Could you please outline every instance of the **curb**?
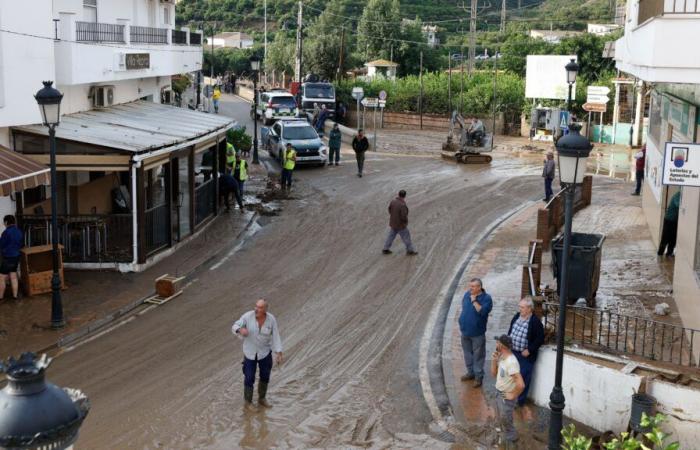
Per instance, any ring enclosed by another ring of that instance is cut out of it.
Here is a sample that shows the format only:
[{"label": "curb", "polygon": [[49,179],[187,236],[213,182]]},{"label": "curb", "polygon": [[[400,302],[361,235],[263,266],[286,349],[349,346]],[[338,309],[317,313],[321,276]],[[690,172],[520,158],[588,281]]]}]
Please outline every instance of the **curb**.
[{"label": "curb", "polygon": [[449,347],[445,345],[452,330],[452,325],[447,325],[447,320],[454,308],[453,299],[461,279],[477,252],[482,250],[487,239],[495,231],[509,219],[521,211],[533,205],[535,201],[529,201],[503,214],[490,224],[478,237],[475,244],[467,251],[464,258],[456,270],[449,284],[440,291],[428,319],[419,347],[419,376],[424,399],[433,418],[434,423],[439,430],[439,437],[449,442],[455,442],[455,435],[461,431],[455,428],[456,423],[445,380],[444,360]]}]

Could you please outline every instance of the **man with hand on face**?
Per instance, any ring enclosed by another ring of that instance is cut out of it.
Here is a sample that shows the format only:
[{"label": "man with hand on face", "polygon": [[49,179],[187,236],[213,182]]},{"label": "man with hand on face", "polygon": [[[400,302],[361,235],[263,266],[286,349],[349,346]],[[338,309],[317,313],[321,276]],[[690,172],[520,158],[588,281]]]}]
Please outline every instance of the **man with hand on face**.
[{"label": "man with hand on face", "polygon": [[259,298],[255,305],[255,309],[247,312],[237,321],[232,325],[232,332],[243,340],[243,346],[244,360],[242,364],[244,379],[244,397],[246,410],[253,412],[257,410],[252,403],[256,369],[260,367],[260,381],[258,387],[258,405],[269,409],[271,405],[266,399],[266,395],[273,363],[271,355],[274,351],[276,363],[280,365],[283,361],[282,344],[277,322],[274,316],[267,312],[267,301]]}]

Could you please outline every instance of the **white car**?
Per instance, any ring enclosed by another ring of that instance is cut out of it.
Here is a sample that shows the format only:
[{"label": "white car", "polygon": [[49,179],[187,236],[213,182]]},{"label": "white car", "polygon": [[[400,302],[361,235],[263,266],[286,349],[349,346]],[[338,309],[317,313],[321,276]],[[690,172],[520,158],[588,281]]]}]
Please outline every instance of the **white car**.
[{"label": "white car", "polygon": [[[280,119],[293,117],[297,117],[299,113],[295,97],[286,90],[272,90],[270,91],[259,92],[258,96],[257,109],[255,112],[255,119],[262,118],[265,125],[269,125]],[[253,115],[251,108],[251,116]]]}]

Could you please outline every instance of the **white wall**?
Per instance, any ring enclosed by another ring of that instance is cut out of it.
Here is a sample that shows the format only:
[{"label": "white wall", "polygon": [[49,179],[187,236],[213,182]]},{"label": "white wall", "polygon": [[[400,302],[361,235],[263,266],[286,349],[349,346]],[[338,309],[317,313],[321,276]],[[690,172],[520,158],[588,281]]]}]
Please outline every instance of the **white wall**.
[{"label": "white wall", "polygon": [[[134,101],[152,94],[154,103],[160,103],[160,91],[162,87],[169,86],[171,82],[170,77],[150,77],[145,79],[126,80],[113,83],[115,87],[115,92],[114,103],[119,104]],[[64,94],[64,98],[62,104],[62,110],[67,114],[88,110],[92,109],[92,101],[88,96],[90,90],[91,84],[60,86],[58,87]]]},{"label": "white wall", "polygon": [[[97,21],[103,23],[118,23],[119,20],[128,20],[132,25],[161,27],[174,26],[174,21],[175,9],[173,4],[165,3],[161,3],[157,0],[97,0]],[[74,13],[79,21],[83,20],[83,0],[53,0],[53,9],[55,17],[57,19],[60,13]],[[164,23],[164,8],[168,9],[170,13],[170,23]],[[149,23],[149,19],[153,16],[155,20],[154,23]],[[150,8],[154,8],[154,15],[149,14]]]},{"label": "white wall", "polygon": [[[617,433],[626,431],[631,409],[631,396],[638,391],[643,378],[634,374],[625,374],[619,370],[592,363],[567,354],[564,358],[563,389],[566,400],[565,415],[599,431],[611,430]],[[673,440],[679,440],[682,448],[696,448],[700,438],[700,391],[679,385],[654,380],[649,382],[649,394],[656,398],[658,411],[667,415],[669,420],[664,430],[673,433]],[[545,346],[540,350],[531,386],[530,397],[538,406],[548,408],[550,394],[552,389],[556,355],[555,348],[551,346]]]},{"label": "white wall", "polygon": [[[33,96],[42,86],[42,80],[54,80],[54,57],[52,40],[21,36],[3,32],[0,36],[0,127],[36,123],[41,120],[38,108]],[[53,36],[53,26],[50,0],[33,0],[31,14],[28,14],[26,3],[14,0],[0,0],[0,29],[48,37]]]}]

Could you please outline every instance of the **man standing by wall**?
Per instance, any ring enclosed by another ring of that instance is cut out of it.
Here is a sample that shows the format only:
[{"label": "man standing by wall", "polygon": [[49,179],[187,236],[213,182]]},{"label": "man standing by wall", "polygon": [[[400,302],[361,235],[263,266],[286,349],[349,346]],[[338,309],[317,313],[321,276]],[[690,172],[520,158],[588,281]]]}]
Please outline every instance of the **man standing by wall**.
[{"label": "man standing by wall", "polygon": [[657,254],[660,256],[664,254],[664,249],[666,252],[666,256],[673,256],[676,243],[678,223],[679,209],[681,197],[681,191],[677,191],[671,198],[669,202],[665,213],[662,231],[662,236]]},{"label": "man standing by wall", "polygon": [[534,310],[534,304],[530,296],[523,298],[519,303],[519,313],[515,314],[511,321],[508,335],[512,341],[512,352],[517,359],[520,367],[520,372],[524,382],[524,388],[517,400],[521,407],[526,401],[531,379],[539,349],[544,342],[544,328],[539,318],[533,314]]},{"label": "man standing by wall", "polygon": [[636,196],[640,195],[641,191],[642,182],[644,178],[645,164],[646,148],[645,144],[638,153],[634,155],[635,161],[635,176],[636,184],[635,191],[631,194]]},{"label": "man standing by wall", "polygon": [[483,382],[485,355],[485,334],[488,320],[488,316],[492,309],[492,297],[484,291],[482,281],[478,278],[472,278],[469,284],[469,290],[465,293],[462,303],[462,310],[459,320],[461,335],[461,341],[466,369],[466,374],[461,377],[462,382],[474,379],[474,388],[481,387]]},{"label": "man standing by wall", "polygon": [[2,257],[2,261],[0,264],[0,300],[3,300],[8,276],[10,281],[12,293],[14,299],[18,299],[18,283],[17,270],[20,258],[20,251],[23,246],[24,239],[22,231],[16,226],[16,221],[14,215],[6,215],[3,220],[5,229],[0,236],[0,253]]},{"label": "man standing by wall", "polygon": [[497,336],[496,351],[492,354],[491,369],[491,374],[497,378],[495,387],[499,391],[500,395],[498,402],[499,417],[504,434],[505,439],[508,444],[515,442],[518,438],[517,432],[513,423],[513,411],[518,397],[524,389],[524,383],[521,375],[518,361],[511,351],[512,343],[511,338],[506,335]]},{"label": "man standing by wall", "polygon": [[382,251],[383,254],[391,254],[391,246],[397,234],[400,236],[406,247],[407,255],[417,255],[412,243],[410,233],[407,227],[408,223],[408,208],[405,202],[406,190],[401,190],[396,198],[392,200],[388,208],[390,219],[389,225],[390,229]]},{"label": "man standing by wall", "polygon": [[259,299],[255,304],[255,309],[242,315],[240,319],[233,324],[232,329],[233,334],[243,339],[243,347],[244,359],[243,363],[244,385],[244,394],[245,406],[248,411],[255,411],[256,409],[252,403],[256,370],[260,367],[260,381],[258,387],[258,405],[267,408],[271,407],[270,403],[266,400],[266,396],[273,363],[272,356],[274,351],[276,363],[280,365],[283,361],[282,344],[277,322],[274,316],[267,312],[268,305],[264,299]]},{"label": "man standing by wall", "polygon": [[364,135],[362,129],[359,129],[357,135],[353,138],[352,145],[354,151],[355,151],[358,170],[357,176],[361,178],[362,177],[365,155],[365,153],[369,147],[368,139]]},{"label": "man standing by wall", "polygon": [[547,151],[543,169],[542,177],[544,178],[545,192],[545,196],[542,201],[548,202],[553,195],[552,185],[555,175],[555,165],[553,152],[551,151]]}]

